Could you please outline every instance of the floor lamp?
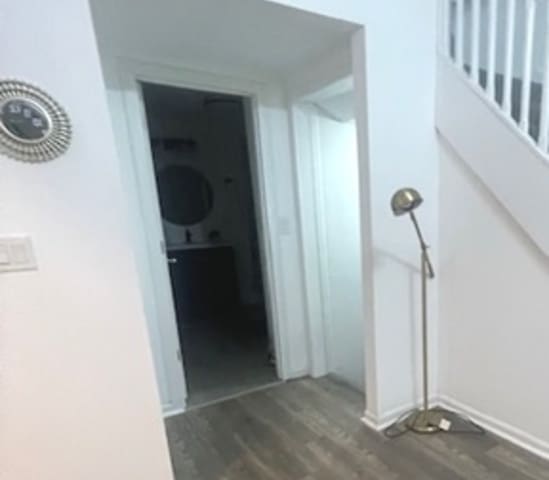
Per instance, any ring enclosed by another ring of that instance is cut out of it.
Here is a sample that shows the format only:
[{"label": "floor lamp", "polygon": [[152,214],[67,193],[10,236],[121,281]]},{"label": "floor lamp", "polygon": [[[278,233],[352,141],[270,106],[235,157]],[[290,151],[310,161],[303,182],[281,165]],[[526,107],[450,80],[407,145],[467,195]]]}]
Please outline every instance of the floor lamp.
[{"label": "floor lamp", "polygon": [[410,188],[402,188],[393,195],[391,202],[391,207],[394,215],[399,216],[409,214],[419,240],[421,255],[421,297],[422,321],[423,378],[423,408],[412,411],[404,421],[407,428],[418,433],[434,433],[444,428],[440,423],[445,421],[440,411],[429,408],[428,351],[427,299],[427,280],[434,278],[434,270],[428,254],[428,246],[424,239],[415,214],[414,210],[422,204],[423,199],[417,190]]}]

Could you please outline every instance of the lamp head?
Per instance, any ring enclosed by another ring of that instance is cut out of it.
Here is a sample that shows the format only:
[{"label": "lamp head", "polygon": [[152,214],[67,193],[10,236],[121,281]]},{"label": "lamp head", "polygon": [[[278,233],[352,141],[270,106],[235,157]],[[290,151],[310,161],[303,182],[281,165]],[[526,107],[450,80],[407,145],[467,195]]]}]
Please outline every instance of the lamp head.
[{"label": "lamp head", "polygon": [[398,216],[406,214],[411,212],[423,203],[423,199],[418,191],[412,188],[402,188],[395,192],[392,198],[391,203],[391,207],[394,215]]}]

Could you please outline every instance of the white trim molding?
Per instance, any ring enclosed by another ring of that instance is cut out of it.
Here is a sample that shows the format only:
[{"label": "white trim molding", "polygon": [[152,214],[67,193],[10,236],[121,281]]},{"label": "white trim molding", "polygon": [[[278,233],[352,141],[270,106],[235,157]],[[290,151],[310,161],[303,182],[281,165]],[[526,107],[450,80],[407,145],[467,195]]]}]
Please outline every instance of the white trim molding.
[{"label": "white trim molding", "polygon": [[138,213],[135,219],[137,261],[147,267],[140,270],[142,288],[150,290],[143,295],[153,305],[146,309],[152,349],[156,359],[157,375],[160,390],[163,394],[163,411],[168,416],[180,413],[185,410],[186,392],[183,366],[178,352],[180,348],[168,270],[164,253],[159,248],[164,240],[148,139],[148,131],[140,84],[144,82],[240,95],[250,100],[251,112],[250,122],[253,128],[256,159],[252,168],[254,189],[259,206],[260,235],[268,314],[272,323],[278,374],[282,380],[298,376],[301,372],[292,372],[289,346],[290,336],[284,284],[287,276],[283,248],[277,233],[278,217],[273,169],[277,162],[277,155],[271,135],[275,129],[269,107],[271,101],[277,94],[269,84],[195,69],[187,66],[163,64],[119,56],[111,66],[120,93],[112,92],[112,116],[120,125],[115,125],[124,170],[134,179],[127,185],[130,208]]},{"label": "white trim molding", "polygon": [[[416,409],[420,408],[422,404],[422,400],[418,399],[415,403],[411,402],[394,408],[384,413],[379,417],[370,411],[366,410],[361,420],[367,427],[376,431],[383,431],[397,421],[397,420],[408,412],[411,412]],[[429,402],[431,406],[440,406],[439,396],[431,396]]]},{"label": "white trim molding", "polygon": [[449,410],[455,411],[468,417],[476,423],[488,431],[542,458],[549,459],[549,442],[541,439],[521,429],[506,422],[499,420],[464,403],[442,394],[439,399],[440,406]]},{"label": "white trim molding", "polygon": [[[464,403],[445,395],[430,398],[430,405],[434,407],[440,407],[460,414],[468,418],[486,430],[533,454],[545,459],[549,459],[549,442],[541,439],[521,429],[506,422],[499,420]],[[374,414],[368,410],[366,410],[361,420],[364,425],[377,432],[381,432],[390,426],[406,413],[420,407],[421,403],[419,400],[415,405],[411,404],[404,405],[393,409],[385,413],[379,418]]]},{"label": "white trim molding", "polygon": [[322,197],[319,192],[319,186],[321,182],[317,159],[318,153],[317,137],[318,133],[318,126],[308,104],[293,102],[291,109],[292,122],[294,135],[295,163],[295,171],[299,201],[299,210],[301,230],[300,235],[304,274],[308,324],[310,365],[311,375],[315,377],[325,376],[329,371],[326,341],[327,337],[326,318],[326,306],[328,302],[329,295],[326,278],[327,272],[326,261],[325,238],[319,233],[324,230],[323,221],[324,211]]}]

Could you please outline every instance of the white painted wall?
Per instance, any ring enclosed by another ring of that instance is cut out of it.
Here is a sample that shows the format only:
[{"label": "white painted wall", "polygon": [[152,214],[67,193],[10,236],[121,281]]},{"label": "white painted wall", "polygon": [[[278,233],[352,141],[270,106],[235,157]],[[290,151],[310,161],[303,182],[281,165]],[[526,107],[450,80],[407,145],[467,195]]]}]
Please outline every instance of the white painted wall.
[{"label": "white painted wall", "polygon": [[29,165],[0,156],[0,229],[1,233],[24,232],[32,236],[39,267],[38,271],[0,276],[0,296],[2,385],[0,391],[0,479],[84,480],[101,479],[168,480],[172,477],[134,263],[131,250],[118,160],[115,150],[87,2],[83,0],[61,0],[54,2],[29,1],[0,4],[0,43],[11,46],[0,51],[1,76],[32,81],[50,92],[68,111],[74,126],[74,140],[67,154],[49,163]]},{"label": "white painted wall", "polygon": [[[416,402],[420,387],[419,348],[419,264],[417,243],[411,226],[405,219],[392,217],[388,203],[394,191],[404,185],[416,186],[422,193],[426,200],[418,215],[432,248],[433,260],[437,266],[438,166],[434,128],[435,50],[437,6],[436,0],[380,2],[376,0],[334,2],[330,0],[280,0],[279,3],[365,25],[364,38],[360,32],[354,36],[352,64],[355,84],[360,165],[361,226],[364,256],[363,260],[366,330],[366,351],[367,419],[371,425],[380,425]],[[436,367],[437,283],[430,284],[431,385],[436,394],[438,374]],[[364,64],[361,53],[363,48],[366,52]]]},{"label": "white painted wall", "polygon": [[[549,260],[490,191],[446,142],[442,140],[440,150],[440,313],[441,391],[462,408],[480,413],[480,420],[545,455],[549,456],[549,420],[545,412],[549,399],[549,386],[545,379],[549,333],[548,310]],[[529,185],[520,181],[515,184],[516,192],[527,197]]]},{"label": "white painted wall", "polygon": [[[516,220],[529,234],[534,241],[545,253],[549,255],[549,224],[540,220],[545,214],[544,207],[549,189],[548,160],[539,150],[532,140],[516,127],[515,122],[506,116],[499,108],[488,101],[484,95],[473,88],[470,82],[452,63],[441,57],[438,68],[437,102],[436,117],[437,126],[440,132],[511,213]],[[525,191],[517,190],[526,187]]]},{"label": "white painted wall", "polygon": [[317,168],[320,173],[320,190],[317,196],[322,202],[321,225],[323,265],[324,295],[326,335],[328,359],[328,371],[335,374],[362,392],[365,386],[364,337],[364,315],[362,309],[362,294],[360,224],[358,185],[358,163],[356,125],[354,121],[339,122],[319,113],[317,116],[319,151]]},{"label": "white painted wall", "polygon": [[441,259],[439,316],[440,330],[441,392],[444,400],[504,435],[549,458],[549,425],[542,412],[549,399],[546,383],[539,381],[546,355],[546,340],[549,332],[546,321],[549,238],[549,227],[544,220],[549,182],[549,165],[546,156],[499,110],[474,89],[464,75],[442,57],[438,69],[436,124],[441,135],[440,231]]}]

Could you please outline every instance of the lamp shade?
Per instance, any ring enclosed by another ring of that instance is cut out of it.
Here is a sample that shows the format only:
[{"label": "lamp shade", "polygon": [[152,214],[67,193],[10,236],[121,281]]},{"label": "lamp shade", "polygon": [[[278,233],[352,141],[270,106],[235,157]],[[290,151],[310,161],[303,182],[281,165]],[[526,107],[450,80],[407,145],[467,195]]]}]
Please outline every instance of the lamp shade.
[{"label": "lamp shade", "polygon": [[403,215],[409,213],[415,209],[422,204],[423,200],[421,196],[418,191],[412,188],[402,188],[395,192],[392,198],[391,203],[391,207],[394,215],[398,216]]}]

